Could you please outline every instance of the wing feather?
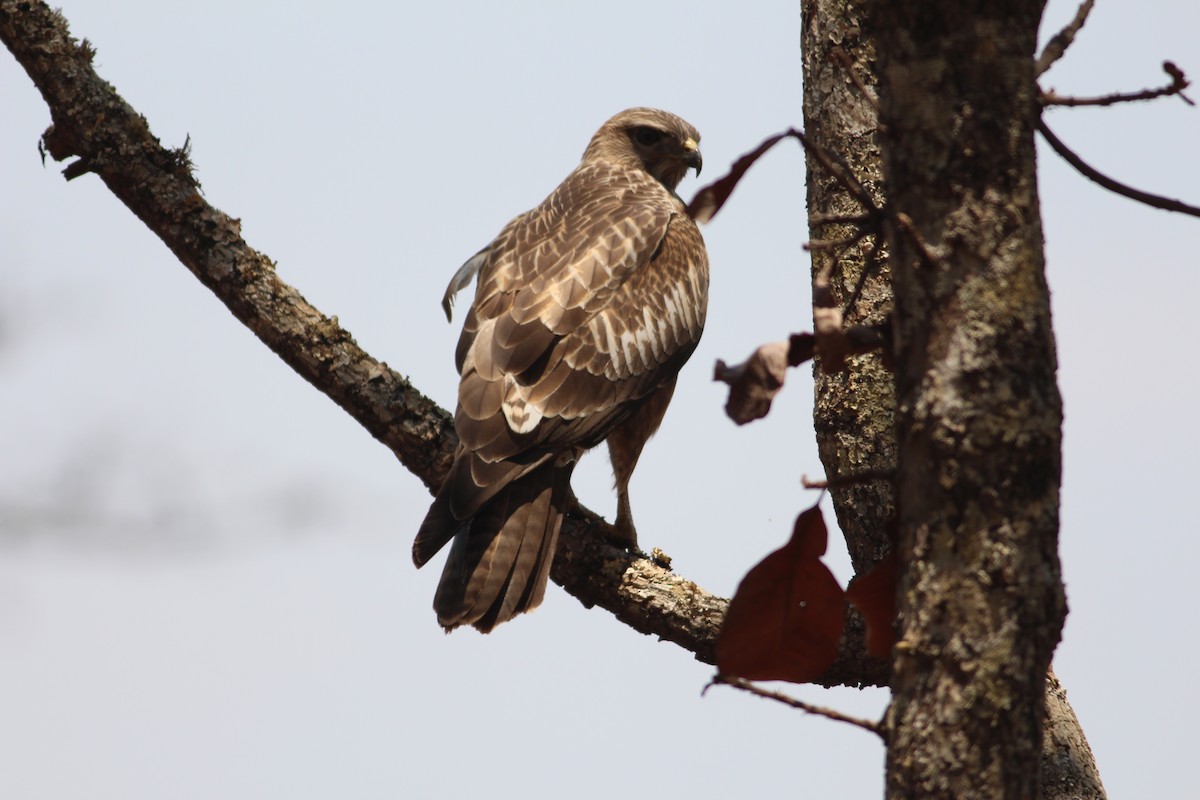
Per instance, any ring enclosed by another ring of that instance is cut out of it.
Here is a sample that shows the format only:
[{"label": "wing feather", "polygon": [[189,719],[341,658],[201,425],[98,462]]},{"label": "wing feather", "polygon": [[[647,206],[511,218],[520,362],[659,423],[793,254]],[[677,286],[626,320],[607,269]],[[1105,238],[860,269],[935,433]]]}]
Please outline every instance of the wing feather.
[{"label": "wing feather", "polygon": [[451,499],[455,514],[480,506],[479,495],[494,495],[495,485],[527,472],[499,466],[514,457],[533,464],[567,450],[594,446],[651,394],[670,380],[697,345],[703,325],[708,273],[702,238],[679,201],[648,176],[602,163],[582,164],[543,204],[510,222],[474,266],[479,272],[475,299],[467,316],[456,356],[462,374],[456,428],[471,457],[471,481],[458,481],[452,491],[467,496]]}]

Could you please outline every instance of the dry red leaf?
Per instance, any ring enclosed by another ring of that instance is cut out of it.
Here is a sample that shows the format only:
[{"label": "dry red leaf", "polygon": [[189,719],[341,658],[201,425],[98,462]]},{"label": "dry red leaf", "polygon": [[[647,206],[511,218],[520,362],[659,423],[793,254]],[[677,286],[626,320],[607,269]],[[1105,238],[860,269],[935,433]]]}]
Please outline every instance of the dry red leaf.
[{"label": "dry red leaf", "polygon": [[709,222],[726,202],[734,189],[749,168],[769,149],[784,138],[796,135],[794,131],[789,131],[772,136],[765,140],[754,150],[739,157],[725,176],[699,190],[687,208],[688,215],[701,224]]},{"label": "dry red leaf", "polygon": [[843,626],[845,607],[844,593],[831,572],[819,559],[826,551],[828,533],[819,508],[815,506],[798,515],[790,542],[769,555],[747,573],[730,603],[716,646],[717,668],[722,675],[753,680],[785,680],[795,682],[809,682],[819,677],[834,661]]},{"label": "dry red leaf", "polygon": [[866,624],[865,644],[868,654],[880,658],[889,658],[894,642],[894,632],[896,585],[896,566],[894,553],[889,553],[882,561],[865,574],[855,579],[845,593],[846,599],[860,611]]}]

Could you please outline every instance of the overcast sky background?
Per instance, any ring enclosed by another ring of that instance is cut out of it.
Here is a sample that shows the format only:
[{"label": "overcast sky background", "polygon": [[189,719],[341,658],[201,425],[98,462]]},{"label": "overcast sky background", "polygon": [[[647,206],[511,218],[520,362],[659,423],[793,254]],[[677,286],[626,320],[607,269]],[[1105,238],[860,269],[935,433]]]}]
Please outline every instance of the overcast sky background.
[{"label": "overcast sky background", "polygon": [[[256,341],[92,175],[68,183],[36,153],[49,114],[23,70],[0,53],[0,693],[0,796],[7,798],[352,798],[508,796],[881,797],[883,747],[869,734],[719,688],[699,696],[712,670],[550,587],[543,608],[487,636],[441,633],[430,607],[441,562],[415,572],[408,549],[430,498],[386,450]],[[663,106],[701,130],[707,182],[767,135],[802,121],[798,2],[691,2],[359,4],[335,13],[328,3],[61,0],[74,34],[94,42],[97,68],[173,147],[190,137],[207,200],[242,221],[246,241],[278,261],[280,275],[443,406],[454,403],[456,325],[446,325],[438,303],[449,276],[513,215],[537,203],[571,170],[596,126],[629,105]],[[1041,191],[1067,422],[1061,546],[1071,612],[1055,664],[1093,747],[1111,797],[1192,796],[1196,790],[1195,570],[1200,550],[1196,510],[1198,221],[1142,207],[1089,184],[1042,147]],[[753,170],[706,234],[713,266],[708,329],[631,487],[643,545],[665,549],[680,573],[725,596],[752,564],[787,538],[794,515],[814,500],[797,481],[821,473],[811,430],[811,378],[797,370],[768,419],[739,430],[723,416],[723,388],[709,381],[713,359],[741,360],[754,346],[811,326],[800,149],[782,144]],[[1200,7],[1192,0],[1099,4],[1076,45],[1042,82],[1066,93],[1095,94],[1162,84],[1164,58],[1200,78]],[[1200,111],[1172,98],[1147,105],[1051,112],[1049,124],[1095,166],[1149,190],[1200,203]],[[789,687],[793,694],[856,714],[879,715],[886,692]],[[597,452],[575,474],[581,499],[609,515],[614,507],[606,456]],[[1074,3],[1051,2],[1043,39],[1074,14]],[[849,565],[836,535],[828,561],[844,582]]]}]

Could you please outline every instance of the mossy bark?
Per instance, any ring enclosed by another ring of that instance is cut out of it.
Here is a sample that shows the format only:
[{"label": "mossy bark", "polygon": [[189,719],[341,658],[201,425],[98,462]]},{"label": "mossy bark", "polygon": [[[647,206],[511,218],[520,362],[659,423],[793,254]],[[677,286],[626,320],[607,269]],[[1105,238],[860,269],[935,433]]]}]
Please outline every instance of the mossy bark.
[{"label": "mossy bark", "polygon": [[[857,572],[876,564],[890,545],[889,529],[901,525],[900,638],[893,677],[895,699],[889,714],[888,791],[891,797],[983,797],[1104,798],[1104,792],[1086,740],[1057,680],[1046,686],[1047,669],[1065,612],[1057,555],[1060,405],[1043,264],[1032,136],[1036,118],[1033,49],[1041,5],[990,7],[983,3],[881,4],[863,0],[804,0],[805,129],[810,140],[841,155],[880,205],[912,222],[911,229],[892,227],[882,268],[868,278],[848,322],[877,323],[895,313],[897,361],[894,377],[876,356],[857,356],[846,372],[828,377],[817,368],[815,419],[820,454],[828,476],[896,472],[897,482],[875,479],[833,489],[835,507]],[[862,212],[852,196],[810,156],[808,184],[809,219]],[[871,251],[866,243],[853,247],[834,264],[833,291],[840,303],[849,297]],[[811,224],[811,238],[832,240],[850,233],[850,225]],[[816,252],[814,276],[827,254]]]},{"label": "mossy bark", "polygon": [[899,545],[899,638],[895,653],[887,778],[889,798],[1028,798],[1038,795],[1047,672],[1066,612],[1057,551],[1061,433],[1061,408],[1043,255],[1033,136],[1038,112],[1033,58],[1042,4],[908,0],[877,5],[876,21],[885,190],[894,220],[889,237],[893,272],[897,398]]}]

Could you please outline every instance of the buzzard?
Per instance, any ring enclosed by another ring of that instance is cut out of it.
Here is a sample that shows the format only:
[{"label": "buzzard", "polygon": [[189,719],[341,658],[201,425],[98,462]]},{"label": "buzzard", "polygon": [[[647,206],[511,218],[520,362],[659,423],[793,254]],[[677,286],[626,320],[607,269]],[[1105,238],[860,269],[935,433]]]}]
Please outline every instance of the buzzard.
[{"label": "buzzard", "polygon": [[563,516],[575,502],[568,482],[580,454],[607,439],[619,497],[614,539],[636,551],[637,543],[628,496],[628,482],[644,445],[658,427],[674,390],[677,373],[697,346],[705,321],[709,272],[703,239],[674,190],[689,168],[700,171],[699,132],[683,119],[659,109],[635,108],[621,112],[603,124],[589,142],[579,165],[539,206],[511,220],[491,243],[470,258],[453,278],[442,302],[449,319],[452,297],[478,276],[476,293],[455,352],[460,381],[455,423],[460,442],[451,468],[413,542],[413,560],[419,568],[450,540],[454,540],[433,602],[440,624],[448,630],[468,624],[484,632],[541,603]]}]

